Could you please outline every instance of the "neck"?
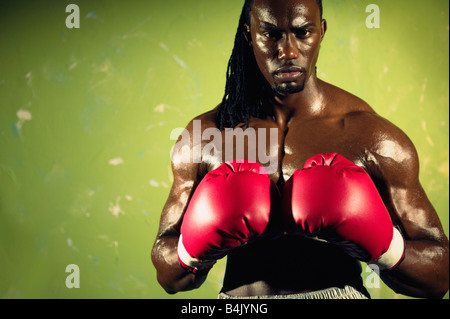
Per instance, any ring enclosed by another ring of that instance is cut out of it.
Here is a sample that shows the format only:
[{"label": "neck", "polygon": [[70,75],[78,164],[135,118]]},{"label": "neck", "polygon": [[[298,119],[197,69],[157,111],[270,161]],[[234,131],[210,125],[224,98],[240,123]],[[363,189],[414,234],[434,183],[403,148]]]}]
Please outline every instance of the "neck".
[{"label": "neck", "polygon": [[275,117],[278,123],[282,124],[288,121],[293,115],[304,117],[319,115],[323,110],[323,100],[324,100],[321,88],[321,82],[313,73],[307,80],[302,91],[293,94],[285,95],[276,95],[275,100],[274,109]]}]

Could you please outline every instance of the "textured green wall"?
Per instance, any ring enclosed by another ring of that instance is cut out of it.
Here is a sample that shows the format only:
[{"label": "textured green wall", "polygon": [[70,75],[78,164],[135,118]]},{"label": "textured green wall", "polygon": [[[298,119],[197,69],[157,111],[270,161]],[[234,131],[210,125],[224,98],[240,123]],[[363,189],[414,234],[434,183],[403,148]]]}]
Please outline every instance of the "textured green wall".
[{"label": "textured green wall", "polygon": [[[242,4],[239,0],[161,0],[138,1],[76,0],[0,1],[0,298],[216,298],[224,272],[224,260],[212,270],[206,283],[197,291],[168,296],[158,285],[150,258],[150,251],[156,234],[160,213],[169,191],[171,180],[169,151],[175,142],[169,139],[172,129],[185,126],[192,117],[217,105],[223,93],[225,72]],[[361,97],[406,132],[417,147],[421,161],[421,181],[442,220],[447,234],[449,229],[449,107],[448,81],[449,29],[449,4],[446,0],[422,1],[373,0],[380,8],[380,29],[366,28],[366,7],[372,1],[324,0],[324,16],[329,22],[318,65],[319,77]],[[65,7],[75,2],[81,10],[80,29],[67,29]],[[80,288],[66,288],[67,264],[78,264],[80,271]],[[403,298],[383,286],[369,290],[374,298]]]}]

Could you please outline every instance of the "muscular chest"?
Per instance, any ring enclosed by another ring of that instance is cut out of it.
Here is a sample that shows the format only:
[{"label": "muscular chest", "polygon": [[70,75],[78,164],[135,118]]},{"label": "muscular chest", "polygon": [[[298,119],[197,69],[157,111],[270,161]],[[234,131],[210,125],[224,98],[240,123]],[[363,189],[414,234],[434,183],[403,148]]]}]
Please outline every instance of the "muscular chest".
[{"label": "muscular chest", "polygon": [[302,168],[307,159],[317,154],[326,153],[332,153],[336,152],[359,165],[363,164],[361,161],[368,147],[364,141],[364,132],[360,131],[349,121],[343,118],[331,118],[327,119],[304,121],[295,121],[291,122],[283,140],[283,153],[280,159],[281,163],[280,167],[285,181],[292,175],[294,171]]},{"label": "muscular chest", "polygon": [[338,153],[359,165],[365,151],[364,135],[350,122],[344,119],[336,118],[302,121],[293,119],[285,126],[279,126],[269,121],[259,121],[251,124],[249,128],[226,129],[212,140],[206,139],[202,149],[203,159],[208,165],[208,171],[217,167],[223,162],[232,160],[245,159],[260,163],[268,172],[271,179],[277,182],[285,181],[297,170],[302,168],[307,159],[317,154],[324,153]]}]

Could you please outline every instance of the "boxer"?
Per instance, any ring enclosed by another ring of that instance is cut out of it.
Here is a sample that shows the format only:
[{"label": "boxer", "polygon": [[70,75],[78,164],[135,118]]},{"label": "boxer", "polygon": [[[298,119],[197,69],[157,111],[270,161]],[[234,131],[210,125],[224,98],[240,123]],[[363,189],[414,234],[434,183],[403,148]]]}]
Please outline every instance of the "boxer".
[{"label": "boxer", "polygon": [[[241,158],[230,158],[220,151],[202,153],[201,161],[190,161],[185,152],[173,153],[172,160],[174,181],[161,216],[159,231],[152,250],[152,257],[159,283],[169,293],[199,288],[216,261],[227,256],[227,265],[220,298],[278,297],[307,299],[312,298],[370,298],[362,282],[360,260],[379,269],[382,280],[397,293],[424,298],[441,298],[448,290],[448,241],[436,212],[420,184],[418,155],[412,141],[396,126],[380,116],[363,100],[318,78],[315,70],[320,46],[327,29],[326,20],[322,18],[322,1],[308,0],[245,0],[228,68],[225,94],[220,104],[209,112],[195,117],[185,129],[192,133],[194,120],[201,121],[201,131],[214,129],[223,134],[226,130],[239,128],[276,129],[278,142],[275,146],[256,142],[256,147],[277,158],[277,169],[267,173],[261,160],[250,161],[246,152]],[[183,140],[186,149],[202,149],[209,141]],[[235,149],[241,143],[249,142],[236,140]]]}]

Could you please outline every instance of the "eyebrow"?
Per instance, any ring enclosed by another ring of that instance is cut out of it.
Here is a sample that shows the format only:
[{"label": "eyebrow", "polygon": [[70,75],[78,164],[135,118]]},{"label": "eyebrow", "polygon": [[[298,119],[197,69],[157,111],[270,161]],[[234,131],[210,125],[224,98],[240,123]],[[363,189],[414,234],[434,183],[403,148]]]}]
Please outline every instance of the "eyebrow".
[{"label": "eyebrow", "polygon": [[[262,21],[260,26],[259,29],[260,30],[276,31],[280,31],[280,29],[274,25],[268,22],[266,22]],[[291,28],[291,29],[295,31],[299,30],[303,30],[307,28],[312,26],[316,26],[316,24],[312,22],[310,22],[299,26],[295,26]]]}]

